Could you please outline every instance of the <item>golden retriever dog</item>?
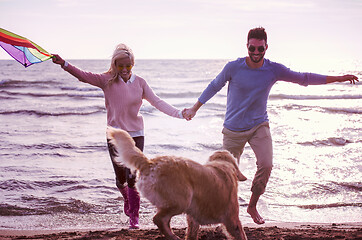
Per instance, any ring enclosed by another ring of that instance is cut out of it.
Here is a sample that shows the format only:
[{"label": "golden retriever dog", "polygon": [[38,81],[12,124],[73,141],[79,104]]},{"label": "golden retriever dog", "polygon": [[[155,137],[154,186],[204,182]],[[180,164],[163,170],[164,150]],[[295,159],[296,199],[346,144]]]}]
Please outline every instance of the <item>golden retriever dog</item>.
[{"label": "golden retriever dog", "polygon": [[186,235],[186,239],[197,239],[198,231],[200,225],[205,225],[223,223],[230,235],[239,240],[246,240],[247,238],[239,219],[238,186],[238,180],[245,181],[246,177],[240,172],[233,156],[228,151],[217,151],[210,156],[206,164],[203,165],[191,160],[182,157],[166,156],[161,156],[149,159],[136,147],[134,141],[127,132],[119,129],[108,127],[107,132],[107,136],[118,152],[117,163],[127,167],[134,171],[138,170],[139,174],[139,178],[137,182],[137,186],[143,197],[147,198],[157,209],[157,213],[153,219],[160,231],[168,239],[176,240],[179,239],[172,231],[170,227],[170,221],[173,216],[185,213],[187,216],[188,227]]}]

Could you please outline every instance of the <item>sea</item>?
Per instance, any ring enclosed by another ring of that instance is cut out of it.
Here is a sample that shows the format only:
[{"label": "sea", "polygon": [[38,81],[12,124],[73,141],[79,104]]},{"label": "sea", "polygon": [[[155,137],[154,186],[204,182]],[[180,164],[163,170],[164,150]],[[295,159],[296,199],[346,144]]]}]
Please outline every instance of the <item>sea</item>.
[{"label": "sea", "polygon": [[[128,219],[123,212],[123,199],[116,187],[114,174],[106,144],[106,112],[103,92],[98,88],[81,82],[50,61],[37,64],[25,68],[13,60],[0,60],[0,229],[15,230],[114,229],[128,228]],[[362,218],[362,93],[361,84],[337,83],[307,87],[285,82],[277,82],[269,95],[268,108],[274,153],[274,167],[265,193],[260,198],[257,209],[267,222],[336,223],[361,222]],[[145,154],[150,158],[162,155],[172,155],[186,157],[203,164],[213,152],[222,148],[222,131],[226,105],[227,85],[202,107],[192,121],[173,118],[162,113],[145,101],[140,111],[145,120]],[[161,60],[139,59],[132,71],[146,80],[158,96],[179,109],[191,107],[211,80],[215,78],[229,60]],[[256,170],[256,159],[248,143],[238,166],[248,180],[239,184],[238,192],[241,220],[244,224],[253,223],[246,211],[252,180]],[[313,66],[310,71],[330,75],[353,74],[362,77],[362,63],[356,62],[350,65],[325,65]],[[99,73],[108,71],[110,60],[68,60],[83,70]],[[142,196],[140,214],[141,228],[155,228],[152,219],[157,210]],[[174,218],[171,223],[172,227],[186,226],[185,214]]]}]

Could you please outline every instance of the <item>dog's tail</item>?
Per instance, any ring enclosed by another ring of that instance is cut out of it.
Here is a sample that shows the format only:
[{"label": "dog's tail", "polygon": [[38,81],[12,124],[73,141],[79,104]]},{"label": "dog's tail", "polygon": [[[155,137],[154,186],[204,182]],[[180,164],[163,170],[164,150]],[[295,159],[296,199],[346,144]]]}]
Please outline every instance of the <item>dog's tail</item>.
[{"label": "dog's tail", "polygon": [[117,164],[119,164],[131,169],[132,171],[139,170],[141,171],[149,168],[150,162],[146,156],[135,146],[135,143],[131,136],[125,131],[123,130],[110,127],[107,127],[107,137],[114,146],[116,150],[118,155],[115,160]]}]

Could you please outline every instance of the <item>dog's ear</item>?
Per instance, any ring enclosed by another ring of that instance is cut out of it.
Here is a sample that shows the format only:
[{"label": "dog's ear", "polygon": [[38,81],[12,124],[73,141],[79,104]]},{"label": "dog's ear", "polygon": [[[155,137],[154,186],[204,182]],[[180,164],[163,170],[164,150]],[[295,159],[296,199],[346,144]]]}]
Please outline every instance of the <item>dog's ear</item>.
[{"label": "dog's ear", "polygon": [[107,139],[111,139],[112,138],[111,134],[112,136],[112,130],[110,126],[107,126],[106,133]]},{"label": "dog's ear", "polygon": [[233,160],[231,161],[235,169],[237,178],[240,181],[246,181],[247,179],[241,172],[239,169],[238,165],[236,163],[236,158],[230,153],[228,153],[229,158],[230,158]]},{"label": "dog's ear", "polygon": [[237,177],[239,181],[246,181],[247,179],[241,172],[237,167],[236,171],[237,173]]},{"label": "dog's ear", "polygon": [[234,168],[237,178],[240,181],[246,181],[247,179],[240,171],[237,164],[236,165],[236,161],[235,157],[228,151],[224,150],[222,151],[217,151],[213,154],[210,156],[209,161],[213,161],[215,160],[222,159],[227,162],[231,163]]},{"label": "dog's ear", "polygon": [[106,133],[107,139],[112,139],[114,138],[114,134],[117,130],[114,128],[110,126],[107,126]]},{"label": "dog's ear", "polygon": [[230,159],[230,161],[234,166],[236,173],[236,175],[239,181],[246,181],[247,179],[241,172],[239,169],[238,165],[236,163],[237,161],[235,157],[229,152],[228,151],[224,151],[225,156]]}]

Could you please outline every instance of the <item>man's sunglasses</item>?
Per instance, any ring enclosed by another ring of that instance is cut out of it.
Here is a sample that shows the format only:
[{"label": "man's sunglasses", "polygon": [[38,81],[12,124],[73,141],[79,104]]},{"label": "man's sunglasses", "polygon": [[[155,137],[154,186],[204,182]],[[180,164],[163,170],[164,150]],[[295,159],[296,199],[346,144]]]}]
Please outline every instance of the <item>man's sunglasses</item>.
[{"label": "man's sunglasses", "polygon": [[251,45],[248,47],[248,49],[250,52],[254,52],[256,49],[260,52],[264,52],[265,51],[265,47],[263,46],[259,46],[256,48],[255,46]]}]

